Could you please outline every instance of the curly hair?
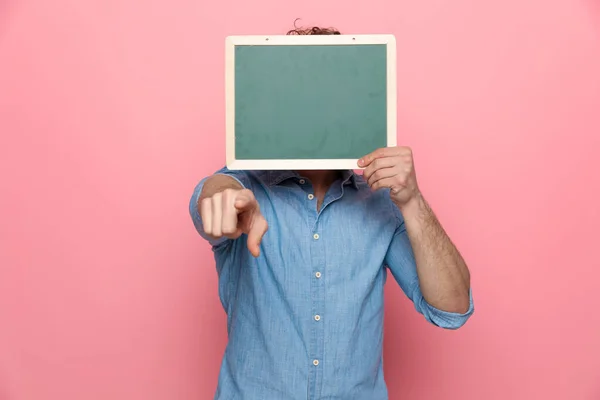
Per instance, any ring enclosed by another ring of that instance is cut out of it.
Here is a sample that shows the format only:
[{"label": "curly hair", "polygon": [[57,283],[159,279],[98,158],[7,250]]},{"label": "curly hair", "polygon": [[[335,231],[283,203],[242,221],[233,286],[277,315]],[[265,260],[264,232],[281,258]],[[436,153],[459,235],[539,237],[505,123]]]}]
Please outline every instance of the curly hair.
[{"label": "curly hair", "polygon": [[312,27],[304,28],[300,27],[296,27],[296,25],[294,22],[294,29],[287,32],[287,35],[339,35],[341,34],[337,29],[333,28]]}]

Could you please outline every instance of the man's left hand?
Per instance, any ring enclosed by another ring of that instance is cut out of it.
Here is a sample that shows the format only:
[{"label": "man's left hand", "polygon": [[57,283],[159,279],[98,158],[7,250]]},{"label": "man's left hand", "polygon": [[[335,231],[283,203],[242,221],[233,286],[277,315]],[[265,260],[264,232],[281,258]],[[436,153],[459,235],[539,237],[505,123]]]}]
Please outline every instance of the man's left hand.
[{"label": "man's left hand", "polygon": [[364,169],[364,177],[367,181],[370,187],[374,190],[385,188],[389,188],[392,201],[400,208],[402,208],[415,199],[420,198],[420,192],[417,183],[416,175],[414,167],[412,150],[407,147],[388,147],[381,148],[361,158],[358,162],[358,166]]}]

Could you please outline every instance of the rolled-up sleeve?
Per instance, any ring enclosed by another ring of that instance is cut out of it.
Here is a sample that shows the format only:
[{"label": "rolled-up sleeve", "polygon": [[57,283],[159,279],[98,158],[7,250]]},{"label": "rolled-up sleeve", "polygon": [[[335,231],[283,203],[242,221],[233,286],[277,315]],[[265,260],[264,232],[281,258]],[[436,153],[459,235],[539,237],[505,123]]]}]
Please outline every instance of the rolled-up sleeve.
[{"label": "rolled-up sleeve", "polygon": [[192,194],[189,205],[189,212],[195,228],[202,238],[203,238],[209,242],[213,248],[219,247],[228,241],[228,238],[224,237],[215,239],[206,234],[204,230],[201,217],[198,209],[198,205],[204,184],[212,176],[221,174],[222,175],[226,175],[235,179],[239,184],[245,188],[250,188],[250,183],[248,175],[245,171],[234,171],[228,170],[225,166],[212,175],[204,178],[196,185]]},{"label": "rolled-up sleeve", "polygon": [[430,323],[445,329],[457,329],[464,325],[474,311],[473,300],[471,290],[469,290],[469,309],[464,313],[457,313],[440,310],[429,304],[422,295],[418,278],[413,250],[408,237],[403,221],[400,216],[398,222],[398,226],[391,244],[388,250],[385,261],[390,271],[403,291],[412,301],[417,311],[423,315]]}]

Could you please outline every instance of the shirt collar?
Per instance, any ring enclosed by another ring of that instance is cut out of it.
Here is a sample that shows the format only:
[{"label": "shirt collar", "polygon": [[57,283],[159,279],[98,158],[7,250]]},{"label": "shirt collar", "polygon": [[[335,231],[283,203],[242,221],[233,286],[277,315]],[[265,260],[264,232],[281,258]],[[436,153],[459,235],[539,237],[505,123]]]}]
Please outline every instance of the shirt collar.
[{"label": "shirt collar", "polygon": [[[265,171],[266,182],[271,186],[277,185],[289,179],[296,179],[298,180],[302,178],[296,171],[290,170],[278,170],[276,171]],[[351,170],[342,170],[342,185],[350,184],[356,189],[358,189],[357,180],[356,174]]]}]

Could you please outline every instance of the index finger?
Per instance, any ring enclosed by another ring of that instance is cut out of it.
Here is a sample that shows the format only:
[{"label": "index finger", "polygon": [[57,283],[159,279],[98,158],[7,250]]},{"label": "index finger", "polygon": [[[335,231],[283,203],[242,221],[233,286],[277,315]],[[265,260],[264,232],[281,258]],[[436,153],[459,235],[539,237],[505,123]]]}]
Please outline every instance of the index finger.
[{"label": "index finger", "polygon": [[268,229],[268,224],[265,218],[260,216],[255,219],[249,232],[247,238],[247,246],[251,253],[254,257],[258,257],[260,254],[260,244],[264,235],[265,235]]}]

